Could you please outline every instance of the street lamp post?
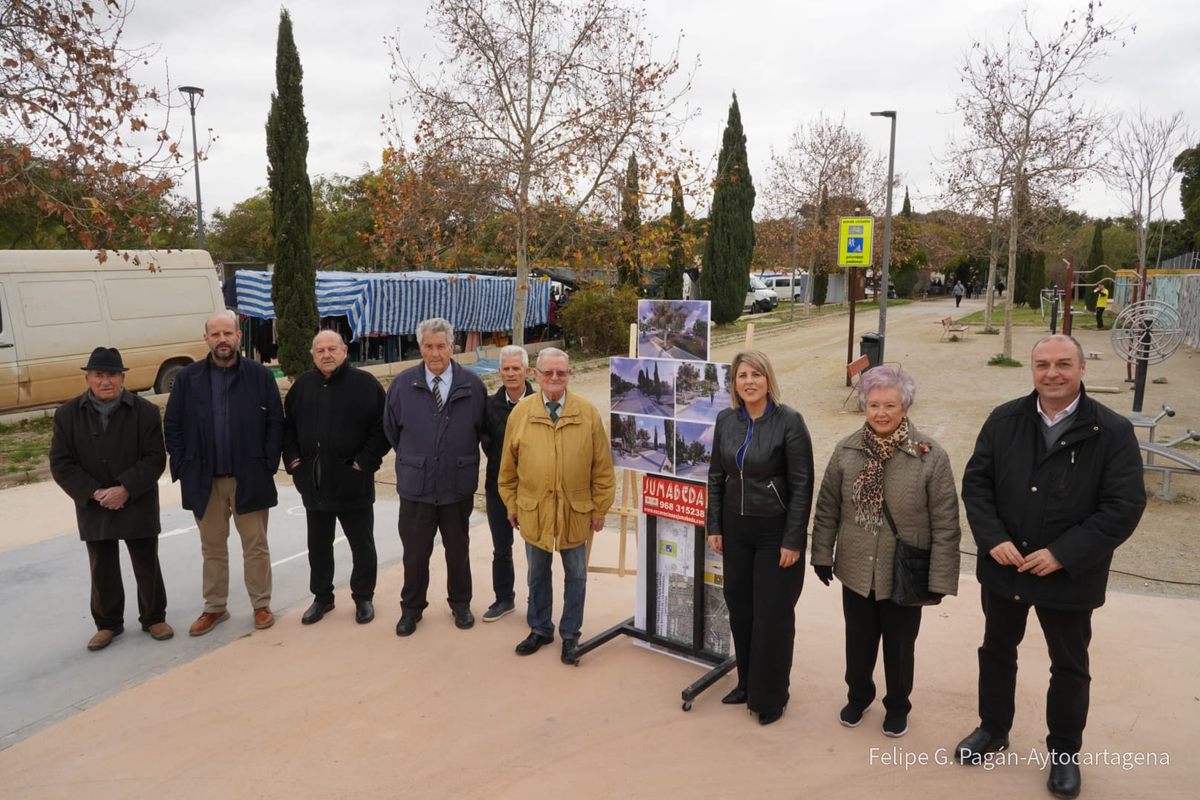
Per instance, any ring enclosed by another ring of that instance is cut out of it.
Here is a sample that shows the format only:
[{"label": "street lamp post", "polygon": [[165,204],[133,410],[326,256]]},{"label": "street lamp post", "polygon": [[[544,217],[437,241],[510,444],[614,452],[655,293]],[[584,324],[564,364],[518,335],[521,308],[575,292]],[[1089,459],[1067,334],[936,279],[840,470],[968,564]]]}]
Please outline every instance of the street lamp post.
[{"label": "street lamp post", "polygon": [[205,250],[205,240],[201,196],[201,190],[198,160],[198,151],[196,125],[196,108],[200,98],[204,97],[204,90],[198,87],[190,86],[182,86],[178,89],[186,98],[191,115],[193,138],[193,148],[196,189],[197,237],[198,249]]},{"label": "street lamp post", "polygon": [[789,289],[791,295],[790,312],[790,321],[794,321],[796,286],[797,258],[798,236],[798,223],[799,211],[797,210],[794,216],[793,226],[792,258],[791,283]]},{"label": "street lamp post", "polygon": [[880,364],[884,359],[884,350],[886,343],[886,309],[889,290],[889,279],[892,212],[892,190],[894,179],[894,159],[897,112],[893,109],[877,112],[869,112],[874,116],[890,118],[891,124],[888,175],[886,198],[882,273],[882,284],[877,293],[879,300],[879,328]]}]

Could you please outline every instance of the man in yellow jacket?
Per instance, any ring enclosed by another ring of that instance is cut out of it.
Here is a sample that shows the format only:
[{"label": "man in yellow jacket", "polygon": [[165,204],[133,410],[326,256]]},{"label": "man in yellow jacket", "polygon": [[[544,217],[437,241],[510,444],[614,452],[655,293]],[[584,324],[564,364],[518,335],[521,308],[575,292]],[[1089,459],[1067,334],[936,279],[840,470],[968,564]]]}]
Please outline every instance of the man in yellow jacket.
[{"label": "man in yellow jacket", "polygon": [[567,390],[570,372],[567,353],[555,348],[547,348],[538,353],[536,378],[541,390],[520,401],[509,416],[497,485],[511,523],[526,541],[529,593],[527,619],[532,633],[515,648],[519,655],[533,655],[541,646],[554,642],[552,564],[554,550],[559,551],[565,575],[564,606],[559,624],[563,663],[574,664],[577,660],[575,652],[581,632],[586,585],[586,543],[591,534],[601,529],[614,498],[615,478],[609,443],[599,412],[590,403]]},{"label": "man in yellow jacket", "polygon": [[1100,283],[1094,291],[1096,295],[1096,301],[1095,308],[1096,314],[1097,330],[1104,330],[1103,321],[1109,297],[1109,292],[1104,283]]}]

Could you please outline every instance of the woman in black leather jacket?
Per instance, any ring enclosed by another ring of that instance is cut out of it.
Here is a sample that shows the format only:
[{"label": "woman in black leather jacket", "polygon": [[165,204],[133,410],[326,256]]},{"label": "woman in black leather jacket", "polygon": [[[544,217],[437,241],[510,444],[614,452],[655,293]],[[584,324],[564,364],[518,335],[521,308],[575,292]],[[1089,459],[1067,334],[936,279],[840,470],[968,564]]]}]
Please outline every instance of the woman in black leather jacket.
[{"label": "woman in black leather jacket", "polygon": [[780,402],[778,384],[768,357],[759,350],[739,352],[731,364],[735,391],[730,393],[732,408],[722,411],[716,421],[709,475],[707,521],[708,543],[714,551],[724,556],[724,592],[728,609],[738,671],[738,685],[721,701],[726,704],[746,704],[764,726],[780,719],[787,704],[795,636],[795,609],[804,583],[803,559],[813,495],[814,471],[811,441],[801,414]]}]

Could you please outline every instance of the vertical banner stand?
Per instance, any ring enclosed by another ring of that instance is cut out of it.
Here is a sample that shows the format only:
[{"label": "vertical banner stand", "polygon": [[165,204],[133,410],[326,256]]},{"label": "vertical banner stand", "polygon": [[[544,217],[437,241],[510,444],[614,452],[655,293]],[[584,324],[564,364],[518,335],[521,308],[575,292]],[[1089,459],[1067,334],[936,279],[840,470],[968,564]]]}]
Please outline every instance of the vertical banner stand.
[{"label": "vertical banner stand", "polygon": [[[646,629],[637,628],[634,616],[579,644],[576,651],[577,659],[623,634],[665,650],[712,665],[712,669],[681,691],[682,711],[690,711],[695,698],[732,670],[736,663],[734,657],[704,649],[704,625],[706,609],[704,575],[705,536],[703,527],[695,526],[693,556],[692,645],[657,635],[657,590],[654,584],[658,578],[656,560],[658,551],[657,518],[648,514],[644,542],[644,562],[640,566],[646,579],[645,604]],[[588,567],[589,571],[623,574],[637,574],[633,571],[624,572],[625,544],[628,517],[633,516],[636,537],[638,508],[642,505],[639,486],[635,486],[632,471],[623,469],[621,505],[612,512],[621,514],[620,564],[617,568]],[[752,322],[746,329],[745,349],[753,348],[754,326]],[[631,327],[630,357],[636,357],[636,324]]]}]

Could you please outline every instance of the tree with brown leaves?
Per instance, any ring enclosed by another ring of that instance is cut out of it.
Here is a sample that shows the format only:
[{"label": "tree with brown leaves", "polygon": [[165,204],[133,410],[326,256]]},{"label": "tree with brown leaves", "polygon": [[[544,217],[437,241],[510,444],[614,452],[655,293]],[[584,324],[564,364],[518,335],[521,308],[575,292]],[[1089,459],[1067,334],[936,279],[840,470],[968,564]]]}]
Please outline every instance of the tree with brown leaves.
[{"label": "tree with brown leaves", "polygon": [[[668,198],[676,138],[691,114],[679,106],[688,85],[670,89],[679,68],[676,47],[661,61],[654,56],[654,39],[644,29],[644,11],[630,9],[616,0],[592,0],[570,5],[544,0],[434,0],[429,27],[444,49],[432,74],[400,47],[399,37],[392,37],[393,79],[406,89],[405,103],[418,119],[413,145],[427,159],[461,166],[479,179],[503,188],[497,199],[515,221],[516,298],[514,305],[514,342],[522,343],[530,267],[554,247],[562,235],[590,211],[615,220],[619,213],[621,158],[635,152],[644,172],[658,179],[660,190],[643,179],[640,190],[648,197]],[[536,207],[562,207],[564,214],[558,224],[543,216],[543,229],[534,229]],[[388,132],[396,148],[402,135],[394,122]]]},{"label": "tree with brown leaves", "polygon": [[[59,220],[86,249],[100,249],[122,247],[124,220],[141,236],[140,247],[154,247],[155,215],[138,212],[152,199],[167,193],[178,174],[181,158],[166,129],[169,115],[159,93],[134,81],[132,69],[151,55],[146,49],[128,47],[121,38],[131,6],[121,0],[9,0],[0,16],[0,205],[32,200],[42,218]],[[163,111],[160,128],[150,114]]]}]

